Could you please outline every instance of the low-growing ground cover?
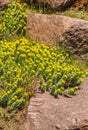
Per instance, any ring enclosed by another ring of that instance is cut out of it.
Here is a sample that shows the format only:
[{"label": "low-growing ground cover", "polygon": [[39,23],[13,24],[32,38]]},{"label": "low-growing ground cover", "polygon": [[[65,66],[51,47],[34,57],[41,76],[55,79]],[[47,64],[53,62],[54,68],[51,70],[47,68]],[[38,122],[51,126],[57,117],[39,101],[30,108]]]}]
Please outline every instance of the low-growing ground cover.
[{"label": "low-growing ground cover", "polygon": [[0,40],[4,39],[11,40],[13,37],[14,35],[14,39],[16,36],[20,36],[25,35],[26,27],[26,18],[25,9],[26,5],[24,5],[26,4],[22,5],[16,2],[16,0],[12,0],[10,4],[9,3],[8,7],[6,11],[1,11],[0,14]]},{"label": "low-growing ground cover", "polygon": [[18,112],[14,111],[12,112],[8,112],[7,109],[1,108],[0,106],[0,129],[3,130],[25,130],[24,126],[25,118],[26,115],[25,115],[24,111],[20,111]]},{"label": "low-growing ground cover", "polygon": [[63,14],[65,15],[73,18],[77,18],[82,19],[88,21],[88,13],[85,11],[73,11],[69,10],[71,11],[67,11]]},{"label": "low-growing ground cover", "polygon": [[[12,0],[12,1],[8,6],[8,8],[4,11],[0,12],[0,104],[1,108],[0,113],[0,123],[2,122],[2,126],[1,124],[0,128],[4,130],[18,130],[16,129],[23,130],[20,128],[18,128],[17,123],[22,119],[20,118],[15,120],[16,116],[20,114],[14,113],[16,114],[8,113],[12,110],[21,110],[25,108],[28,104],[28,100],[31,96],[35,94],[34,87],[34,82],[37,77],[39,80],[39,89],[43,92],[48,91],[53,95],[56,97],[60,94],[62,95],[67,94],[72,94],[72,95],[79,89],[79,85],[82,81],[86,74],[82,69],[78,67],[72,59],[71,59],[69,54],[64,50],[50,46],[51,45],[45,46],[43,43],[39,44],[38,42],[34,41],[30,41],[28,40],[24,37],[20,38],[19,36],[25,35],[26,27],[25,3],[24,6],[16,1],[17,0]],[[7,121],[10,125],[5,125]],[[15,40],[16,37],[19,40]],[[4,115],[3,113],[2,111],[4,111]],[[15,125],[12,124],[16,124],[16,128]],[[12,122],[9,121],[12,120]]]},{"label": "low-growing ground cover", "polygon": [[2,87],[0,94],[0,105],[4,107],[8,106],[8,108],[12,109],[19,108],[17,109],[22,109],[26,106],[27,98],[34,92],[31,92],[31,87],[33,86],[33,82],[36,77],[40,79],[40,89],[43,91],[48,91],[55,96],[58,96],[58,94],[63,94],[65,93],[74,94],[75,91],[78,90],[78,85],[83,81],[81,80],[85,77],[85,73],[80,69],[76,66],[72,64],[70,58],[69,59],[69,54],[64,51],[58,49],[51,46],[46,46],[43,44],[39,44],[35,41],[31,42],[29,41],[25,38],[21,38],[21,39],[11,42],[4,41],[0,41],[0,77],[1,89]]}]

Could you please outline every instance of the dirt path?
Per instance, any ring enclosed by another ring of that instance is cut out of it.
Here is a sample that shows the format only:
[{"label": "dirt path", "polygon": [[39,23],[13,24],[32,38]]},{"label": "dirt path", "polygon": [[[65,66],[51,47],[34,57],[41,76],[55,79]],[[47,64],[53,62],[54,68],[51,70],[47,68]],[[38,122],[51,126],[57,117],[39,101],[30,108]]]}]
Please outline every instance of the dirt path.
[{"label": "dirt path", "polygon": [[82,88],[77,92],[77,95],[73,96],[70,98],[68,98],[61,96],[60,95],[58,99],[56,99],[47,92],[43,94],[39,93],[34,97],[30,100],[30,103],[28,109],[28,116],[27,118],[28,122],[28,126],[27,130],[58,130],[56,129],[63,130],[88,130],[88,78],[86,78],[80,87]]}]

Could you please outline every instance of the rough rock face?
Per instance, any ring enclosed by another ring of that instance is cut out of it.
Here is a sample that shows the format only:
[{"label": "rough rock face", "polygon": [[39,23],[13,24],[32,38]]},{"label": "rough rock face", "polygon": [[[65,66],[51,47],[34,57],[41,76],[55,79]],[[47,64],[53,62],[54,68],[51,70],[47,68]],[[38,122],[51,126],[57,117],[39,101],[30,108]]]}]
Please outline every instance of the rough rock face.
[{"label": "rough rock face", "polygon": [[10,2],[10,0],[0,0],[0,11],[6,8],[7,6]]},{"label": "rough rock face", "polygon": [[87,87],[88,81],[88,77],[87,80],[86,78],[80,87],[82,88],[78,91],[77,90],[77,95],[73,96],[70,98],[65,97],[61,96],[60,95],[58,99],[56,99],[48,93],[40,94],[38,93],[36,96],[36,97],[31,98],[30,103],[28,109],[28,118],[27,116],[28,124],[29,124],[27,130],[88,130],[88,85]]},{"label": "rough rock face", "polygon": [[61,11],[59,10],[64,10],[68,7],[72,5],[76,0],[37,0],[37,3],[43,4],[47,9],[51,9]]},{"label": "rough rock face", "polygon": [[30,38],[36,39],[40,41],[40,42],[44,41],[45,43],[49,43],[53,45],[60,42],[60,43],[64,42],[68,44],[65,45],[69,45],[68,47],[72,52],[82,56],[86,58],[88,55],[88,22],[87,22],[83,20],[71,18],[65,16],[57,15],[51,15],[37,14],[33,14],[27,13],[28,16],[27,23],[28,32],[27,30],[28,35],[30,35]]},{"label": "rough rock face", "polygon": [[63,35],[64,39],[63,41],[66,41],[69,49],[70,50],[74,53],[80,55],[81,55],[82,58],[88,58],[88,21],[87,23],[81,22],[80,21],[78,25],[78,23],[73,25],[74,26],[72,26],[67,30],[66,31]]}]

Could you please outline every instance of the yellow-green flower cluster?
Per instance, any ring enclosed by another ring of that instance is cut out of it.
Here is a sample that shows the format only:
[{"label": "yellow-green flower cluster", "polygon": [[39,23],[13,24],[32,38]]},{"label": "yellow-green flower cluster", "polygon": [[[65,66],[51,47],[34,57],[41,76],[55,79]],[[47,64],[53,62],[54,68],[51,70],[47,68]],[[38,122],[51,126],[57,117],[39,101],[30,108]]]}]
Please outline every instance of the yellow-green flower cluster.
[{"label": "yellow-green flower cluster", "polygon": [[0,96],[0,104],[5,107],[5,106],[9,106],[12,108],[17,108],[22,109],[26,104],[26,99],[27,99],[30,92],[31,88],[33,82],[36,77],[40,79],[40,87],[41,91],[48,91],[55,96],[59,95],[57,94],[62,94],[66,92],[70,94],[74,94],[74,93],[78,88],[77,86],[81,83],[83,78],[85,77],[85,73],[80,69],[76,66],[71,64],[71,59],[70,61],[69,56],[64,50],[58,51],[58,49],[51,46],[46,46],[43,44],[38,44],[38,43],[34,41],[30,42],[26,38],[22,38],[13,42],[1,41],[0,42],[0,82],[2,86],[4,91],[3,92]]},{"label": "yellow-green flower cluster", "polygon": [[1,11],[0,14],[0,39],[8,39],[8,40],[12,38],[13,36],[18,35],[24,35],[26,30],[26,17],[25,10],[24,6],[23,6],[20,4],[15,1],[17,0],[12,0],[12,1],[8,6],[7,10],[5,11]]}]

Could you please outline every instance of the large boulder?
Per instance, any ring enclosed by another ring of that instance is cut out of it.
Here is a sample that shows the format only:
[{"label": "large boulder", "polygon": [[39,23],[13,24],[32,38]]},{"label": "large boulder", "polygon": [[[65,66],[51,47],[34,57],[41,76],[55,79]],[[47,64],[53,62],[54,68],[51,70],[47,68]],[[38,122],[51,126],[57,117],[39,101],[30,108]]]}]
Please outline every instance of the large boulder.
[{"label": "large boulder", "polygon": [[40,41],[38,42],[46,42],[44,43],[49,44],[56,45],[57,43],[61,43],[62,45],[62,42],[66,43],[66,45],[71,52],[75,54],[81,55],[81,57],[85,57],[85,59],[88,55],[88,22],[84,21],[85,20],[76,19],[64,16],[58,15],[51,15],[37,14],[33,14],[27,13],[28,18],[27,19],[27,34],[31,37],[29,38],[35,39]]},{"label": "large boulder", "polygon": [[7,6],[10,2],[10,0],[0,0],[0,11],[6,8]]},{"label": "large boulder", "polygon": [[35,97],[31,98],[30,103],[28,109],[28,118],[27,116],[28,129],[26,130],[88,130],[88,85],[87,87],[88,82],[88,78],[86,78],[80,87],[82,88],[78,91],[77,90],[77,95],[73,96],[69,98],[61,96],[57,99],[52,96],[47,92],[43,94],[39,93]]},{"label": "large boulder", "polygon": [[[38,1],[35,0],[37,5],[38,4],[39,4],[43,6],[48,9],[57,10],[57,11],[64,10],[72,5],[76,0],[36,0]],[[36,5],[35,4],[35,6],[36,6]]]}]

